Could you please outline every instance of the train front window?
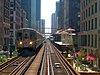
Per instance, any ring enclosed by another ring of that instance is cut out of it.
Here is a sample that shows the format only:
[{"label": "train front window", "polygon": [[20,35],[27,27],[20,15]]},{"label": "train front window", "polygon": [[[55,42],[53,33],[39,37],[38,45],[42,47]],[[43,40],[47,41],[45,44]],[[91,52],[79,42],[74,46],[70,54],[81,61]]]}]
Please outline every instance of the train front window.
[{"label": "train front window", "polygon": [[35,32],[30,32],[30,39],[35,39]]},{"label": "train front window", "polygon": [[19,32],[17,34],[17,40],[20,40],[18,39],[22,40],[22,34],[23,33]]},{"label": "train front window", "polygon": [[25,39],[28,39],[28,35],[26,33],[24,36]]}]

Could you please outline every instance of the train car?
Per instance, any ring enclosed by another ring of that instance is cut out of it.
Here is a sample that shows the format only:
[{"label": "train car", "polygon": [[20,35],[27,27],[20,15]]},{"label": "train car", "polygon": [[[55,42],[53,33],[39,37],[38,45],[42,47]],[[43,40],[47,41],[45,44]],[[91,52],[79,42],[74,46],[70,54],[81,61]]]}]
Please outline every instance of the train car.
[{"label": "train car", "polygon": [[[30,28],[23,28],[16,30],[16,46],[18,50],[19,55],[20,55],[24,54],[25,56],[25,52],[27,54],[30,55],[34,55],[32,54],[36,51],[34,50],[41,45],[43,41],[43,37],[42,34],[41,34],[34,29]],[[28,53],[29,53],[30,54],[28,54]]]}]

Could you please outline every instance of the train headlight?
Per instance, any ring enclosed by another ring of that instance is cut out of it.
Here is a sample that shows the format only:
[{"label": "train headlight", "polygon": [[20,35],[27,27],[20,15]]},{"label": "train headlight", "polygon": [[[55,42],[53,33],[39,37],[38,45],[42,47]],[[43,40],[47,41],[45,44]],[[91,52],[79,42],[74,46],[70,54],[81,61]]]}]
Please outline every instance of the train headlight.
[{"label": "train headlight", "polygon": [[28,43],[31,44],[33,44],[33,42]]},{"label": "train headlight", "polygon": [[22,42],[19,43],[22,44]]}]

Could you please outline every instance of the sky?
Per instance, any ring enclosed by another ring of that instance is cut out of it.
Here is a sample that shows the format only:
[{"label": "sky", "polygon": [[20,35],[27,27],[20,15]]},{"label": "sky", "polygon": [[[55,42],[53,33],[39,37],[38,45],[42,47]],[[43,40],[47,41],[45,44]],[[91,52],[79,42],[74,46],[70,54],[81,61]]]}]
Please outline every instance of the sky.
[{"label": "sky", "polygon": [[[41,18],[44,19],[45,19],[45,27],[47,28],[51,28],[51,17],[52,13],[56,12],[55,11],[56,5],[56,1],[60,1],[58,0],[41,0]],[[46,29],[46,32],[50,32],[50,29]]]}]

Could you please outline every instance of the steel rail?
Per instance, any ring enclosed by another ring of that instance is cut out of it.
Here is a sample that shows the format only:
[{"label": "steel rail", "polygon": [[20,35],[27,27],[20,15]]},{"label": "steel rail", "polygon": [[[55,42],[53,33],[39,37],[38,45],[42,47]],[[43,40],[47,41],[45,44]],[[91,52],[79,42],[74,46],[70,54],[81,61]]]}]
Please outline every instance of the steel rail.
[{"label": "steel rail", "polygon": [[10,60],[0,65],[0,69],[1,69],[9,64],[18,58],[19,57],[15,57]]},{"label": "steel rail", "polygon": [[66,62],[65,60],[61,54],[56,47],[51,44],[53,49],[54,49],[55,52],[62,64],[66,71],[68,75],[72,75],[70,74],[74,75],[78,75],[80,74],[76,73],[76,71],[72,69],[72,67],[68,64],[67,60]]},{"label": "steel rail", "polygon": [[18,71],[16,75],[24,75],[24,74],[33,61],[35,57],[36,56],[32,56],[28,62],[25,64],[27,65],[25,65]]},{"label": "steel rail", "polygon": [[43,75],[44,63],[45,63],[46,53],[46,46],[45,48],[46,43],[44,46],[44,51],[43,60],[40,72],[40,75]]},{"label": "steel rail", "polygon": [[17,60],[21,58],[22,57],[19,57],[17,58],[10,63],[8,63],[10,64],[6,63],[7,65],[0,69],[0,72],[12,64]]},{"label": "steel rail", "polygon": [[9,75],[16,75],[19,70],[27,63],[30,58],[31,57],[28,57],[18,65]]}]

